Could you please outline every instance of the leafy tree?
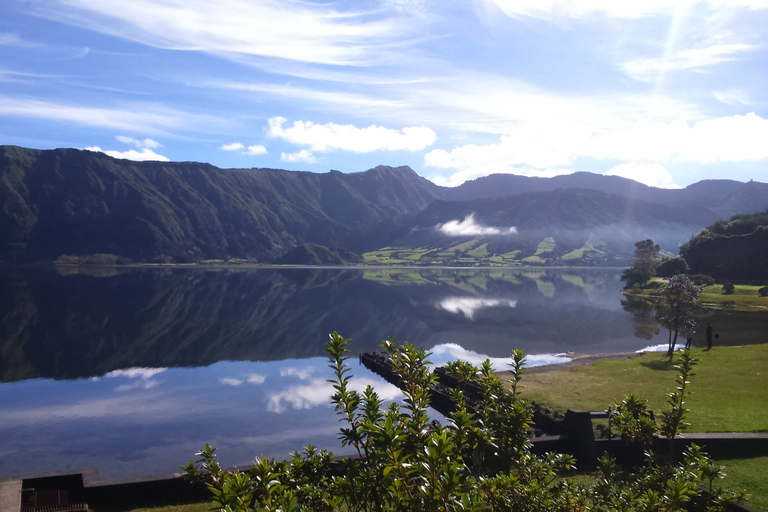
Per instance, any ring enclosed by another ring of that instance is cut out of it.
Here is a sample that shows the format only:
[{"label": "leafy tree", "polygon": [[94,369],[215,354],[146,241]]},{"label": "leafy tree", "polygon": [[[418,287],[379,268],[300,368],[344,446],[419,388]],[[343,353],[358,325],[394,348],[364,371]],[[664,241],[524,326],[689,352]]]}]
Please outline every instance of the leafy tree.
[{"label": "leafy tree", "polygon": [[762,286],[758,291],[759,296],[764,297],[768,296],[768,286]]},{"label": "leafy tree", "polygon": [[[601,478],[592,486],[579,485],[560,474],[575,467],[573,457],[560,454],[532,455],[527,437],[531,424],[531,404],[519,397],[525,362],[523,351],[514,351],[511,366],[511,393],[507,392],[487,360],[474,371],[462,364],[462,373],[481,385],[484,395],[475,413],[469,410],[461,391],[453,392],[457,410],[448,416],[446,425],[430,422],[425,412],[430,403],[430,387],[437,379],[428,369],[428,353],[409,344],[400,346],[387,341],[383,344],[404,394],[402,401],[385,407],[370,385],[361,393],[352,389],[347,346],[349,341],[334,333],[327,345],[329,364],[334,373],[332,402],[345,423],[340,436],[341,444],[355,447],[360,457],[334,461],[331,453],[309,446],[285,462],[258,457],[250,471],[225,471],[216,460],[215,450],[208,445],[184,468],[190,480],[205,482],[211,490],[214,506],[224,512],[271,511],[360,511],[458,511],[481,510],[513,511],[650,510],[662,512],[682,512],[688,509],[700,481],[711,484],[722,472],[693,444],[678,464],[649,450],[641,454],[642,464],[634,468],[623,467],[606,455],[600,462]],[[638,431],[644,447],[650,447],[659,430],[672,439],[683,426],[685,389],[694,364],[689,352],[681,354],[679,391],[670,395],[669,410],[662,413],[661,428],[651,419],[641,398],[629,398],[614,407],[611,426],[629,434]],[[739,501],[743,495],[716,492],[707,502],[697,504],[703,510],[714,511]]]},{"label": "leafy tree", "polygon": [[660,263],[658,254],[661,247],[650,239],[642,241],[635,242],[636,249],[631,267],[625,270],[620,278],[627,282],[626,288],[631,288],[636,284],[643,285],[654,275],[656,270]]},{"label": "leafy tree", "polygon": [[691,270],[683,257],[677,257],[673,258],[667,258],[661,261],[654,274],[658,277],[670,277],[677,274],[686,274]]},{"label": "leafy tree", "polygon": [[732,282],[728,282],[722,285],[722,289],[723,293],[727,295],[730,294],[734,294],[735,292],[735,286]]},{"label": "leafy tree", "polygon": [[685,275],[680,274],[671,277],[661,292],[659,302],[657,306],[657,321],[669,330],[668,349],[668,355],[671,359],[675,349],[679,332],[694,332],[695,326],[694,309],[702,288],[694,283]]}]

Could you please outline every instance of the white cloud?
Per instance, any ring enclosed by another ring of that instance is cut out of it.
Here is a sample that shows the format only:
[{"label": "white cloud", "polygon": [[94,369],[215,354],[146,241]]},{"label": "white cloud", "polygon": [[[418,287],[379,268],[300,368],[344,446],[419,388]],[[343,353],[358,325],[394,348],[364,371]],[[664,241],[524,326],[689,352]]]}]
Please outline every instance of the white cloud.
[{"label": "white cloud", "polygon": [[452,220],[445,223],[437,225],[435,228],[443,234],[450,236],[500,235],[510,235],[518,233],[516,227],[502,228],[482,226],[475,221],[474,214],[468,214],[463,221],[456,220]]},{"label": "white cloud", "polygon": [[158,142],[148,138],[141,140],[125,136],[119,135],[115,137],[119,141],[124,143],[133,145],[138,148],[146,148],[155,149],[163,146]]},{"label": "white cloud", "polygon": [[705,48],[681,50],[665,56],[657,58],[634,59],[621,65],[622,70],[637,80],[646,81],[651,81],[667,72],[671,71],[700,68],[723,62],[735,60],[735,54],[756,49],[757,47],[745,44],[721,44]]},{"label": "white cloud", "polygon": [[379,10],[375,17],[367,10],[336,11],[333,4],[275,0],[220,0],[213,3],[206,0],[113,0],[107,3],[100,0],[50,0],[41,2],[36,14],[159,48],[202,51],[235,59],[258,56],[334,65],[361,65],[375,62],[386,53],[392,42],[403,42],[410,26],[408,13]]},{"label": "white cloud", "polygon": [[245,149],[245,147],[242,143],[236,142],[233,143],[223,145],[218,149],[222,150],[227,151],[237,151]]},{"label": "white cloud", "polygon": [[268,153],[266,147],[262,145],[251,145],[246,148],[242,143],[238,142],[234,142],[234,143],[222,145],[219,149],[225,151],[241,151],[243,154],[255,156],[263,155]]},{"label": "white cloud", "polygon": [[143,104],[135,104],[125,109],[109,109],[67,105],[38,100],[18,99],[0,96],[0,116],[36,118],[62,122],[70,122],[83,125],[124,131],[163,134],[168,130],[188,129],[195,126],[216,126],[221,124],[220,120],[210,116],[194,115],[161,105]]},{"label": "white cloud", "polygon": [[[571,173],[570,170],[557,169],[557,165],[570,166],[580,157],[611,161],[660,163],[667,162],[694,162],[699,163],[756,161],[768,158],[768,121],[753,113],[745,115],[701,120],[691,125],[683,118],[666,120],[640,119],[633,124],[609,122],[605,124],[581,125],[564,122],[559,126],[553,125],[549,133],[537,123],[521,122],[511,135],[501,135],[499,144],[459,146],[450,151],[434,150],[425,155],[425,165],[438,168],[457,169],[456,173],[448,177],[431,177],[435,183],[452,186],[477,177],[495,173],[511,173],[532,176],[548,176]],[[548,165],[553,168],[541,168]]]},{"label": "white cloud", "polygon": [[768,2],[764,0],[646,0],[639,2],[630,2],[611,0],[489,0],[509,16],[517,18],[525,16],[538,17],[547,17],[554,16],[574,18],[581,18],[592,15],[599,14],[616,18],[639,18],[662,14],[672,15],[679,9],[691,7],[697,4],[708,4],[713,7],[722,7],[760,9],[768,8]]},{"label": "white cloud", "polygon": [[284,162],[294,163],[299,162],[303,162],[307,163],[312,164],[317,162],[317,160],[311,152],[307,150],[302,150],[296,153],[281,153],[281,160]]},{"label": "white cloud", "polygon": [[267,149],[262,145],[252,145],[247,148],[246,154],[256,156],[260,155],[267,154]]},{"label": "white cloud", "polygon": [[324,125],[316,124],[310,121],[294,121],[292,126],[286,129],[282,126],[288,121],[282,117],[269,118],[269,127],[268,136],[278,138],[297,145],[310,146],[311,150],[317,152],[326,152],[336,150],[342,150],[360,153],[369,153],[374,151],[385,150],[392,151],[396,150],[419,151],[434,143],[436,139],[435,133],[429,128],[423,126],[407,127],[400,130],[394,130],[374,125],[364,128],[359,128],[352,125],[341,125],[333,123],[328,123]]},{"label": "white cloud", "polygon": [[437,303],[437,307],[454,314],[461,313],[470,320],[474,319],[475,313],[480,309],[503,306],[511,308],[515,308],[518,301],[502,299],[467,297],[449,297]]},{"label": "white cloud", "polygon": [[239,386],[243,384],[243,382],[241,379],[233,378],[220,378],[219,381],[223,384],[235,387]]},{"label": "white cloud", "polygon": [[751,102],[747,93],[738,89],[728,89],[730,90],[716,91],[714,94],[715,98],[722,103],[730,106],[737,105],[751,105]]},{"label": "white cloud", "polygon": [[665,188],[681,188],[675,184],[672,176],[660,163],[634,162],[623,164],[619,164],[604,174],[611,176],[618,176],[636,181],[652,187]]},{"label": "white cloud", "polygon": [[84,148],[84,149],[89,151],[100,152],[117,159],[123,159],[135,161],[170,161],[169,158],[156,153],[150,149],[144,147],[141,151],[131,150],[125,151],[123,152],[111,150],[103,150],[97,146],[92,146]]}]

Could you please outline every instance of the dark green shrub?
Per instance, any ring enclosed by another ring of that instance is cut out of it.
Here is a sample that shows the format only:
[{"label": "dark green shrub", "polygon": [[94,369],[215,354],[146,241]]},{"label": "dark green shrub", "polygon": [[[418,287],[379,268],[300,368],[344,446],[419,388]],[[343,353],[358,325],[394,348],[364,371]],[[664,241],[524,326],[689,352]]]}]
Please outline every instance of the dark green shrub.
[{"label": "dark green shrub", "polygon": [[762,286],[758,291],[759,296],[764,297],[768,296],[768,286]]},{"label": "dark green shrub", "polygon": [[679,274],[686,274],[691,270],[683,257],[676,257],[674,258],[669,258],[662,261],[660,265],[656,269],[656,277],[670,277]]},{"label": "dark green shrub", "polygon": [[703,274],[696,274],[688,277],[695,283],[700,286],[707,286],[715,284],[715,279],[710,276]]},{"label": "dark green shrub", "polygon": [[732,283],[728,282],[722,285],[722,290],[725,295],[734,294],[735,290],[735,285]]}]

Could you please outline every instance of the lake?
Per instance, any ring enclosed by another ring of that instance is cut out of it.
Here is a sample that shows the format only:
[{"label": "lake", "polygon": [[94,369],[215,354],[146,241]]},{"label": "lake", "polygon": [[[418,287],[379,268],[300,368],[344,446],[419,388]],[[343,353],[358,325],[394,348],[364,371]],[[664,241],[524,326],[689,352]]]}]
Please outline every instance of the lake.
[{"label": "lake", "polygon": [[[333,330],[351,339],[352,355],[375,350],[383,340],[394,337],[429,349],[436,365],[459,358],[478,362],[490,356],[500,370],[514,348],[525,349],[530,365],[567,361],[568,353],[609,353],[635,351],[664,344],[668,336],[642,308],[622,302],[620,270],[502,269],[339,269],[257,268],[251,269],[101,268],[80,274],[77,269],[0,269],[0,478],[37,476],[81,471],[106,484],[175,473],[207,442],[216,447],[224,466],[248,465],[257,454],[280,459],[310,443],[340,453],[338,438],[339,421],[328,401],[332,392],[323,344]],[[724,344],[765,342],[768,315],[718,312],[707,314]],[[350,361],[358,389],[370,383],[388,400],[398,400],[399,391],[359,365],[356,357]],[[695,344],[703,345],[703,329],[695,336]]]}]

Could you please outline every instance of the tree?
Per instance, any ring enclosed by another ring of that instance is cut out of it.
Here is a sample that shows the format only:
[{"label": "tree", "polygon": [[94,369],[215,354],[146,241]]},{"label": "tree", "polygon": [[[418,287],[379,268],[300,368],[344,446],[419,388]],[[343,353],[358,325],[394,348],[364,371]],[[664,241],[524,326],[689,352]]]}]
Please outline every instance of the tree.
[{"label": "tree", "polygon": [[657,321],[669,330],[668,349],[668,355],[671,359],[674,352],[678,334],[682,332],[694,332],[695,326],[694,309],[702,288],[694,283],[685,274],[678,274],[670,278],[660,294],[660,300],[657,304]]},{"label": "tree", "polygon": [[655,274],[658,277],[670,277],[677,274],[687,274],[691,270],[684,258],[679,256],[674,258],[664,258],[656,269]]},{"label": "tree", "polygon": [[[334,461],[331,453],[310,446],[283,462],[259,457],[249,471],[226,471],[217,463],[214,449],[207,445],[185,468],[189,479],[204,483],[210,488],[216,508],[224,512],[270,511],[323,512],[447,511],[492,510],[513,512],[598,510],[651,510],[661,512],[682,512],[689,509],[699,482],[708,481],[710,486],[721,470],[694,445],[685,452],[682,462],[654,455],[650,449],[641,453],[642,463],[636,468],[620,467],[616,460],[606,455],[600,461],[601,478],[589,487],[559,475],[575,467],[572,456],[551,453],[540,456],[531,453],[528,438],[532,415],[531,403],[519,397],[525,361],[523,351],[514,351],[511,365],[511,392],[507,392],[487,360],[478,368],[463,367],[461,372],[481,386],[483,394],[473,413],[469,409],[461,391],[454,391],[456,410],[447,416],[445,425],[429,420],[426,413],[436,376],[428,370],[428,353],[409,344],[400,346],[387,341],[383,345],[403,393],[403,399],[382,409],[383,403],[370,385],[361,393],[352,389],[347,341],[334,332],[327,347],[334,391],[331,401],[345,424],[340,433],[341,444],[355,447],[360,457]],[[627,399],[613,409],[611,428],[633,437],[639,427],[649,448],[660,430],[671,440],[684,425],[687,378],[692,374],[693,362],[689,352],[682,352],[678,392],[670,395],[669,412],[662,412],[660,429],[645,411],[643,399]],[[744,495],[717,491],[696,510],[715,511],[717,506],[737,503]]]},{"label": "tree", "polygon": [[635,242],[636,249],[631,267],[625,270],[620,279],[627,281],[626,288],[630,288],[637,284],[642,285],[655,275],[656,268],[660,265],[660,260],[658,254],[661,248],[650,239],[642,241]]}]

